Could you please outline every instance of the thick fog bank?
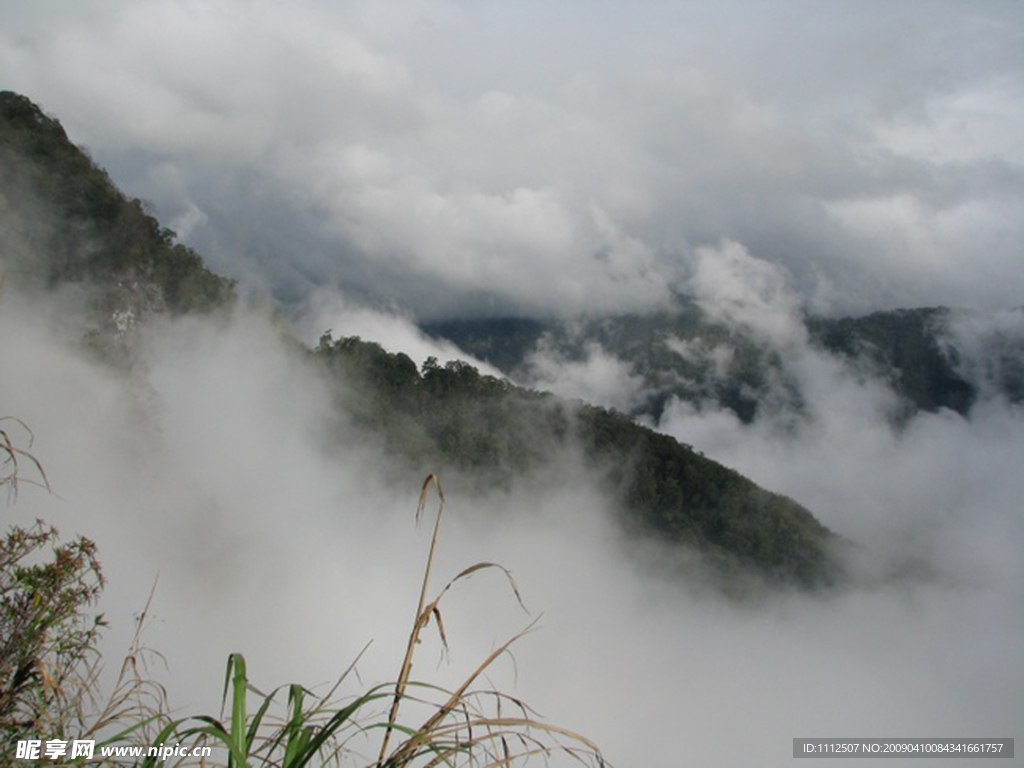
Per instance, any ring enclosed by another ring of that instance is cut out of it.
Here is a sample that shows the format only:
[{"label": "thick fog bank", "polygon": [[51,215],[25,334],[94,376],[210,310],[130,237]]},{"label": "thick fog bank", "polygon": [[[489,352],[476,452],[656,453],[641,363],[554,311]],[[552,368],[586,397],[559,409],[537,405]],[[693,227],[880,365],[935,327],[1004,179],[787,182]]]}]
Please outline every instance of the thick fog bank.
[{"label": "thick fog bank", "polygon": [[[526,485],[478,500],[449,495],[435,585],[480,559],[498,561],[512,570],[531,615],[522,611],[498,572],[480,573],[454,590],[443,605],[452,663],[440,665],[441,645],[432,637],[422,647],[416,675],[450,683],[473,668],[485,653],[542,613],[540,624],[493,673],[491,682],[534,704],[546,718],[594,737],[616,765],[788,765],[793,736],[1014,735],[1024,714],[1024,664],[1017,649],[1024,626],[1021,568],[1022,433],[1019,412],[991,403],[967,421],[950,415],[921,416],[898,436],[876,419],[838,406],[787,432],[767,422],[744,428],[724,415],[675,407],[663,427],[810,507],[838,532],[862,543],[873,557],[913,554],[920,566],[909,578],[871,579],[839,594],[787,595],[743,606],[658,576],[619,536],[592,482],[568,461],[552,485]],[[60,314],[6,295],[0,303],[0,382],[4,411],[25,420],[36,434],[35,449],[59,497],[25,485],[7,519],[26,521],[38,516],[97,540],[109,583],[102,605],[112,624],[105,645],[111,667],[127,644],[134,616],[159,578],[144,640],[166,657],[167,669],[155,668],[179,713],[217,710],[227,654],[243,651],[254,683],[265,690],[283,682],[328,683],[372,640],[358,668],[364,685],[396,676],[428,543],[428,528],[413,523],[418,488],[385,484],[381,455],[333,415],[329,390],[262,316],[241,313],[229,322],[186,319],[143,330],[135,375],[127,380],[87,358]]]},{"label": "thick fog bank", "polygon": [[[1024,409],[1008,402],[998,385],[1016,371],[1024,328],[1020,312],[953,312],[942,338],[958,352],[960,373],[978,390],[978,399],[967,417],[945,410],[896,419],[902,408],[883,371],[865,362],[837,357],[812,344],[786,273],[732,242],[702,250],[688,286],[708,318],[778,354],[781,364],[749,425],[715,401],[671,402],[656,427],[804,505],[850,544],[851,588],[818,597],[780,597],[754,609],[699,599],[673,585],[660,590],[646,582],[626,615],[580,632],[580,642],[605,649],[595,654],[613,660],[600,673],[617,681],[609,690],[658,690],[659,696],[630,702],[637,734],[666,706],[676,724],[669,731],[699,751],[698,764],[783,763],[787,755],[766,756],[756,747],[799,735],[1015,733],[1024,711],[1024,665],[1014,647],[1024,624],[1024,477]],[[565,364],[539,346],[532,365],[538,381],[570,397],[588,387],[608,405],[626,407],[643,393],[629,366],[596,346],[585,361]],[[729,356],[728,342],[708,353]],[[636,584],[635,577],[621,576],[611,582]]]}]

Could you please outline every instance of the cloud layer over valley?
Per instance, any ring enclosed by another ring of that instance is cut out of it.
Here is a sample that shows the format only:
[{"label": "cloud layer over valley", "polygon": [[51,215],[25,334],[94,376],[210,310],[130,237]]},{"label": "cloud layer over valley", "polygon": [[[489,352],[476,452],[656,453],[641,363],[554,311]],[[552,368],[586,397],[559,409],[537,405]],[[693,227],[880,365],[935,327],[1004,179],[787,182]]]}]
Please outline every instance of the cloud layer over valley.
[{"label": "cloud layer over valley", "polygon": [[[135,327],[130,375],[97,361],[82,344],[81,294],[30,295],[3,272],[35,247],[1,199],[0,268],[0,412],[28,423],[56,495],[24,484],[6,519],[26,523],[38,517],[96,540],[107,577],[108,663],[113,668],[157,579],[145,640],[168,662],[155,668],[179,714],[217,710],[228,653],[243,651],[255,686],[329,684],[373,640],[357,669],[366,686],[397,675],[429,540],[413,520],[419,486],[388,465],[383,446],[336,407],[335,385],[305,352],[325,333],[361,336],[421,362],[465,356],[417,327],[427,319],[514,315],[568,320],[669,307],[677,293],[688,295],[708,320],[780,360],[748,424],[712,398],[672,399],[651,425],[805,506],[850,545],[851,582],[831,591],[728,599],[696,577],[679,579],[679,551],[623,536],[599,482],[569,450],[531,477],[475,492],[451,482],[436,586],[473,561],[497,561],[512,570],[531,615],[524,614],[500,577],[481,572],[452,592],[444,614],[452,665],[433,638],[424,643],[416,675],[450,683],[540,613],[541,623],[494,672],[494,684],[534,705],[546,719],[592,736],[615,766],[791,765],[792,737],[1024,736],[1024,630],[1024,411],[1006,397],[1005,380],[1022,380],[1024,199],[1024,12],[1013,2],[774,3],[393,2],[29,3],[1,0],[0,67],[6,82],[53,114],[129,196],[137,196],[245,296],[229,317],[153,317]],[[812,340],[806,316],[938,304],[957,306],[943,332],[978,397],[970,411],[905,412],[886,372],[868,360],[833,355]],[[546,338],[521,369],[526,384],[629,411],[651,394],[649,382],[599,343],[581,338],[582,357],[567,356]],[[734,349],[665,336],[664,350],[725,373]]]},{"label": "cloud layer over valley", "polygon": [[[1024,542],[1019,471],[1024,445],[1020,410],[992,401],[980,405],[969,420],[949,413],[919,416],[898,434],[886,420],[884,384],[855,378],[838,361],[797,346],[796,372],[810,393],[810,417],[779,411],[745,427],[725,412],[677,405],[667,411],[661,427],[812,508],[833,530],[858,543],[856,582],[836,593],[779,595],[737,603],[675,576],[667,550],[622,539],[596,483],[568,457],[550,468],[553,478],[475,495],[450,490],[437,585],[472,561],[498,561],[512,570],[532,615],[543,613],[541,625],[493,675],[496,684],[536,705],[545,717],[594,737],[615,765],[675,766],[682,754],[695,763],[788,765],[794,735],[1015,735],[1024,709],[1024,667],[1016,650],[1024,622],[1020,552]],[[82,355],[68,324],[68,302],[48,314],[8,293],[0,304],[0,345],[6,358],[0,377],[5,407],[29,422],[58,498],[25,485],[8,518],[26,521],[37,516],[96,538],[110,583],[102,607],[113,625],[105,645],[112,658],[123,648],[154,580],[159,578],[145,640],[167,658],[156,670],[180,712],[216,709],[227,653],[245,652],[253,682],[262,688],[292,680],[326,685],[372,640],[358,668],[364,685],[395,676],[427,546],[426,531],[412,524],[417,486],[396,484],[378,448],[334,413],[326,384],[261,315],[243,311],[231,322],[190,319],[155,324],[141,333],[137,374],[128,381]],[[451,594],[444,615],[453,663],[433,667],[441,649],[433,639],[423,647],[417,674],[451,682],[501,641],[530,622],[499,577],[480,574]]]}]

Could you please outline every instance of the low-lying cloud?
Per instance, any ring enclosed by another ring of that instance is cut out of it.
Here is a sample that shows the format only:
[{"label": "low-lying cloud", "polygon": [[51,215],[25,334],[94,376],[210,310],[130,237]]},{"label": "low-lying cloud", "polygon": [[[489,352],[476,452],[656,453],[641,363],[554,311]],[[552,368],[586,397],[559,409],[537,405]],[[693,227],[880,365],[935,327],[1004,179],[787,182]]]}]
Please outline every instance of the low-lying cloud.
[{"label": "low-lying cloud", "polygon": [[647,388],[641,376],[634,373],[628,363],[607,352],[597,341],[583,341],[582,358],[570,360],[559,350],[550,337],[544,336],[527,356],[517,375],[532,388],[553,392],[562,397],[629,412],[642,402],[647,392]]},{"label": "low-lying cloud", "polygon": [[[761,754],[755,744],[784,740],[781,734],[980,732],[997,726],[1012,734],[1024,702],[1016,691],[1024,675],[1011,649],[1024,621],[1021,605],[1024,486],[1016,468],[1024,457],[1024,417],[1018,405],[1009,405],[996,383],[1005,367],[1019,365],[1020,312],[953,314],[946,334],[961,356],[961,372],[979,388],[979,400],[967,417],[950,411],[920,412],[905,423],[894,419],[901,404],[880,371],[868,364],[837,357],[811,344],[787,275],[733,243],[702,251],[703,264],[689,286],[711,319],[779,354],[782,369],[750,425],[713,400],[669,403],[657,428],[809,507],[828,527],[854,544],[850,564],[857,586],[840,594],[813,598],[784,597],[757,608],[720,604],[653,581],[617,558],[613,590],[644,585],[620,602],[629,617],[621,626],[637,630],[628,640],[594,625],[578,631],[616,663],[609,673],[627,690],[632,680],[647,680],[644,690],[677,691],[669,708],[680,723],[672,733],[714,734],[725,740],[719,753],[709,747],[714,738],[690,737],[699,762],[781,764],[787,757]],[[578,363],[546,371],[555,390],[570,392],[578,377]],[[666,702],[640,699],[635,732]],[[679,352],[727,355],[727,339],[712,351],[683,348]],[[614,396],[621,400],[630,387],[623,385]]]},{"label": "low-lying cloud", "polygon": [[[802,503],[863,550],[857,584],[830,595],[781,595],[753,604],[735,603],[662,574],[660,549],[623,540],[592,478],[568,461],[551,472],[560,479],[466,498],[450,491],[436,585],[471,562],[493,559],[512,569],[532,616],[542,613],[541,629],[518,643],[515,662],[498,666],[494,682],[536,705],[544,717],[592,736],[616,765],[739,764],[789,765],[793,736],[1016,735],[1023,709],[1024,669],[1015,650],[1023,627],[1020,552],[1024,541],[1019,464],[1024,455],[1019,410],[988,400],[966,418],[949,413],[920,415],[898,433],[884,417],[891,393],[808,347],[791,360],[811,406],[801,421],[767,416],[746,427],[721,412],[676,404],[660,427]],[[244,310],[231,321],[184,319],[142,329],[135,377],[126,380],[80,354],[63,316],[9,294],[0,301],[3,408],[28,422],[59,498],[25,486],[10,519],[42,517],[97,539],[110,583],[102,606],[113,623],[106,646],[112,665],[158,575],[146,641],[168,659],[161,676],[178,711],[216,710],[227,654],[245,652],[254,684],[264,688],[295,680],[311,685],[328,683],[373,639],[358,668],[364,685],[394,677],[410,619],[428,538],[412,522],[418,487],[395,485],[381,452],[335,417],[329,386],[282,341],[274,322]],[[530,622],[499,577],[479,574],[451,594],[444,612],[453,663],[434,668],[441,647],[429,640],[417,671],[449,682],[473,667],[483,654]]]}]

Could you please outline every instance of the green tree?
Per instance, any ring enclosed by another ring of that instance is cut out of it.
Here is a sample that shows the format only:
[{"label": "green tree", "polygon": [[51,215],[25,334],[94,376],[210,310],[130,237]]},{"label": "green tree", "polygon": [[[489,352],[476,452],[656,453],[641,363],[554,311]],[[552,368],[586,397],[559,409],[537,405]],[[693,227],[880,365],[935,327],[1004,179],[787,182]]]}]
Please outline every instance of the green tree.
[{"label": "green tree", "polygon": [[[0,541],[0,732],[4,736],[0,749],[0,761],[8,763],[18,739],[40,734],[59,739],[73,727],[80,733],[83,698],[91,692],[96,646],[104,618],[89,613],[105,584],[93,541],[81,536],[63,543],[56,529],[39,520],[30,528],[11,526]],[[27,433],[30,447],[32,433],[18,419],[0,418],[0,486],[8,491],[8,502],[12,502],[22,481],[49,487],[43,467],[28,450],[19,447],[12,431]],[[26,465],[35,477],[25,476]]]},{"label": "green tree", "polygon": [[103,616],[90,616],[87,609],[96,602],[104,583],[94,543],[82,536],[64,544],[55,528],[39,521],[32,528],[11,527],[0,543],[0,731],[4,736],[0,751],[1,760],[20,738],[31,736],[64,737],[73,727],[77,738],[81,698],[91,686],[91,661],[95,656]]}]

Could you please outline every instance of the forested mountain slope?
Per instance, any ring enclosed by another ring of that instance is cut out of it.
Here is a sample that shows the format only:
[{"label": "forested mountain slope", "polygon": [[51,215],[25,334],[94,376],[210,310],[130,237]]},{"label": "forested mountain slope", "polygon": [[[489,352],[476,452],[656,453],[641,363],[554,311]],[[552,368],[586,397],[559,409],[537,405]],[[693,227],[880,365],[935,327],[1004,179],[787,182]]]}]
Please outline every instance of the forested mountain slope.
[{"label": "forested mountain slope", "polygon": [[174,240],[174,233],[160,226],[137,199],[128,199],[80,148],[71,143],[59,122],[47,116],[27,98],[11,92],[1,92],[0,97],[0,220],[5,235],[4,266],[6,279],[50,288],[69,283],[87,284],[98,292],[94,300],[96,308],[113,312],[166,310],[174,313],[211,308],[231,299],[231,282],[208,271],[198,254]]},{"label": "forested mountain slope", "polygon": [[[399,467],[454,475],[497,486],[544,467],[557,456],[576,450],[588,468],[598,473],[628,532],[676,547],[705,553],[715,572],[727,579],[754,574],[775,583],[814,587],[836,582],[841,570],[832,549],[837,539],[798,503],[767,491],[688,446],[639,425],[622,413],[518,387],[505,380],[483,375],[467,363],[436,364],[432,359],[420,368],[405,354],[390,354],[374,342],[326,335],[315,350],[297,350],[297,358],[327,371],[335,385],[337,405],[349,422],[383,444],[387,455]],[[97,349],[124,362],[125,331],[152,316],[223,310],[237,300],[230,282],[207,269],[198,253],[181,244],[134,200],[120,192],[105,173],[71,143],[61,125],[21,95],[0,93],[0,227],[5,235],[0,249],[0,272],[11,290],[34,292],[75,289],[87,296],[88,317],[81,334]],[[501,344],[513,363],[541,327],[525,323],[510,325]]]}]

